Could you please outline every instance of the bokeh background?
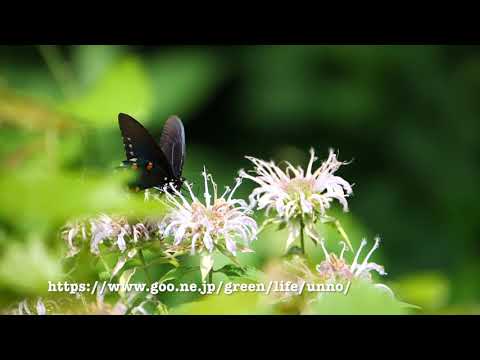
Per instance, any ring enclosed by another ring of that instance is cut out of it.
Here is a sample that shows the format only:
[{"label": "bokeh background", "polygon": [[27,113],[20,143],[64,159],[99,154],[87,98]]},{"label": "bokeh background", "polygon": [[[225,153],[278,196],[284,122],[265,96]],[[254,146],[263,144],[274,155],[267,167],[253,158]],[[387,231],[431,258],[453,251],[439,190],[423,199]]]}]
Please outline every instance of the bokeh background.
[{"label": "bokeh background", "polygon": [[[186,126],[187,156],[184,176],[197,183],[204,164],[221,186],[231,184],[239,169],[249,167],[245,155],[306,165],[309,147],[314,147],[320,158],[326,158],[330,147],[339,150],[340,160],[354,160],[339,171],[340,175],[355,184],[348,214],[339,214],[354,242],[380,235],[384,241],[374,260],[383,264],[389,274],[387,282],[403,300],[421,306],[423,313],[480,313],[479,171],[480,93],[480,48],[476,46],[2,46],[0,52],[0,305],[45,292],[44,281],[60,273],[63,243],[54,235],[61,223],[81,209],[96,209],[100,203],[109,202],[103,179],[123,160],[123,148],[116,119],[119,112],[130,113],[159,137],[164,120],[171,114],[179,115]],[[269,257],[281,253],[283,233],[271,233],[247,260],[260,266]],[[88,189],[96,188],[98,197],[85,200],[85,190],[77,186],[76,178],[89,179],[96,178]],[[245,183],[239,194],[245,197],[253,186]]]}]

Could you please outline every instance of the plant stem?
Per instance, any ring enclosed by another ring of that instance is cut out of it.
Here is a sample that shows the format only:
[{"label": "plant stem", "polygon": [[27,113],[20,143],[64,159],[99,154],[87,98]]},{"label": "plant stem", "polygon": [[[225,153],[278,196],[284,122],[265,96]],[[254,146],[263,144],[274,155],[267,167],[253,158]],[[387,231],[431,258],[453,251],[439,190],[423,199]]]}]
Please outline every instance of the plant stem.
[{"label": "plant stem", "polygon": [[147,268],[148,267],[143,254],[142,249],[138,249],[138,251],[139,257],[142,263],[144,272],[145,272],[146,277],[150,287],[152,284],[152,280],[148,271]]},{"label": "plant stem", "polygon": [[106,262],[102,255],[99,255],[99,259],[101,260],[102,264],[107,272],[110,273],[111,273],[111,269],[110,268]]},{"label": "plant stem", "polygon": [[213,267],[209,272],[208,279],[208,283],[213,283]]},{"label": "plant stem", "polygon": [[304,226],[303,215],[300,222],[300,236],[301,250],[303,255],[305,255],[305,249],[304,232]]},{"label": "plant stem", "polygon": [[265,220],[257,231],[257,236],[261,234],[266,228],[269,225],[273,223],[274,223],[275,220],[273,219],[268,219],[266,220]]}]

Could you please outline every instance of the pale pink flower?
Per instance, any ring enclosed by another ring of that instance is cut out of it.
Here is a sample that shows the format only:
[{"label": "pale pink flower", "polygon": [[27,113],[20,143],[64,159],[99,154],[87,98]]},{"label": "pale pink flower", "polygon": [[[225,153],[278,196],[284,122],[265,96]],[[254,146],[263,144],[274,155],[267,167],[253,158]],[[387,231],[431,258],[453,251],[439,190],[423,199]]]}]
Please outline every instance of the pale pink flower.
[{"label": "pale pink flower", "polygon": [[240,176],[254,181],[259,186],[254,189],[250,196],[250,203],[258,209],[266,211],[267,217],[272,211],[276,222],[285,223],[289,231],[289,237],[287,241],[287,248],[300,234],[302,221],[307,235],[318,243],[320,237],[315,233],[314,225],[317,221],[327,218],[327,210],[331,207],[331,203],[336,200],[341,204],[344,211],[348,211],[348,204],[347,199],[352,193],[352,186],[344,179],[334,174],[344,163],[337,160],[337,155],[331,149],[328,158],[318,169],[313,170],[313,165],[316,160],[314,149],[310,149],[310,161],[305,171],[300,167],[295,167],[288,162],[285,171],[272,161],[269,162],[252,157],[247,157],[255,166],[252,175],[240,169]]},{"label": "pale pink flower", "polygon": [[237,179],[233,189],[227,187],[223,195],[218,196],[217,185],[213,180],[212,176],[204,170],[202,174],[204,179],[204,202],[194,195],[190,185],[186,181],[185,185],[189,193],[190,199],[181,194],[175,187],[170,185],[170,191],[165,191],[166,200],[171,206],[171,210],[166,216],[160,225],[164,232],[165,236],[174,236],[174,246],[178,246],[183,242],[189,242],[192,254],[198,251],[206,250],[211,253],[216,246],[225,247],[231,254],[236,255],[238,250],[248,251],[249,245],[256,237],[257,225],[254,219],[248,216],[251,212],[246,201],[232,197],[242,180]]},{"label": "pale pink flower", "polygon": [[[358,250],[357,251],[351,264],[348,264],[344,256],[348,246],[342,242],[343,247],[339,257],[333,253],[328,253],[323,238],[320,243],[325,256],[325,260],[315,267],[321,278],[326,282],[349,281],[356,279],[360,279],[369,282],[373,282],[371,272],[374,271],[383,276],[388,274],[384,271],[384,267],[374,262],[369,262],[370,258],[375,250],[379,247],[380,240],[377,236],[373,247],[367,254],[363,261],[360,260],[360,254],[367,243],[365,239],[363,239]],[[374,284],[374,286],[386,291],[393,296],[392,290],[383,284]]]}]

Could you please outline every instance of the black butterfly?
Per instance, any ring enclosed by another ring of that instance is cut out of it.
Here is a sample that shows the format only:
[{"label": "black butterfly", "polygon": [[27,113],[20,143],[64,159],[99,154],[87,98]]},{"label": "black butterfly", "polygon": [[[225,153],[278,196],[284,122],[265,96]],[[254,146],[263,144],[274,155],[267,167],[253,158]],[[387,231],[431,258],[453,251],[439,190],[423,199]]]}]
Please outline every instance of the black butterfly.
[{"label": "black butterfly", "polygon": [[164,186],[170,183],[178,190],[183,184],[182,172],[185,158],[186,147],[185,142],[185,134],[183,125],[180,119],[175,116],[170,117],[165,124],[158,145],[153,137],[137,120],[126,114],[120,113],[118,117],[119,125],[122,134],[127,160],[123,161],[123,165],[140,171],[140,176],[138,182],[133,186],[138,189],[156,188],[163,191]]}]

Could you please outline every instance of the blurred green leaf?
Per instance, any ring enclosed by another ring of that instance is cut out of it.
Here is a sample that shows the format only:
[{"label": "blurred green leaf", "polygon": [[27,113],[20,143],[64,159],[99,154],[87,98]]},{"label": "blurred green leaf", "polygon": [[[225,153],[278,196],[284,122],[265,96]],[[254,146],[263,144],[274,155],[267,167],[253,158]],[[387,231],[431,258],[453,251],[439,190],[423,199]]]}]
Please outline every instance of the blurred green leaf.
[{"label": "blurred green leaf", "polygon": [[49,251],[41,239],[33,236],[27,242],[23,243],[14,242],[9,244],[0,260],[0,283],[2,287],[8,288],[14,291],[32,295],[45,294],[48,292],[48,281],[55,282],[61,280],[62,276],[61,264],[58,257],[51,253]]},{"label": "blurred green leaf", "polygon": [[217,273],[222,273],[231,279],[238,279],[238,278],[251,280],[256,282],[260,281],[262,277],[262,273],[258,270],[251,266],[239,266],[232,264],[227,264],[215,271]]},{"label": "blurred green leaf", "polygon": [[201,254],[200,257],[200,268],[202,281],[206,281],[207,277],[212,269],[214,264],[214,258],[212,254],[210,253],[206,253],[208,254]]},{"label": "blurred green leaf", "polygon": [[127,295],[124,289],[125,286],[130,283],[131,279],[135,273],[136,272],[136,268],[132,268],[134,269],[130,269],[123,272],[119,279],[119,285],[120,283],[122,287],[119,293],[120,296],[123,297]]},{"label": "blurred green leaf", "polygon": [[401,315],[408,314],[408,310],[409,306],[398,301],[385,292],[365,282],[357,281],[359,282],[352,282],[351,286],[347,295],[335,292],[331,293],[324,293],[320,294],[319,298],[312,303],[306,313],[307,314],[349,315]]},{"label": "blurred green leaf", "polygon": [[220,315],[235,314],[239,315],[256,314],[268,314],[272,312],[271,308],[263,303],[261,297],[256,293],[243,293],[240,292],[229,295],[213,295],[207,296],[198,301],[184,304],[176,307],[171,310],[170,314],[175,315]]},{"label": "blurred green leaf", "polygon": [[406,276],[395,282],[392,286],[395,290],[395,292],[400,294],[407,301],[418,305],[426,311],[431,310],[436,310],[447,304],[450,290],[448,279],[440,273],[418,273]]},{"label": "blurred green leaf", "polygon": [[99,212],[122,212],[139,216],[151,214],[161,214],[165,208],[162,203],[155,201],[145,201],[141,195],[127,194],[123,188],[125,177],[118,174],[107,177],[91,176],[87,177],[79,173],[61,173],[53,171],[44,172],[14,172],[0,178],[0,198],[2,205],[0,209],[0,216],[22,226],[26,230],[41,226],[56,224],[58,225],[69,218],[87,215],[93,215]]}]

